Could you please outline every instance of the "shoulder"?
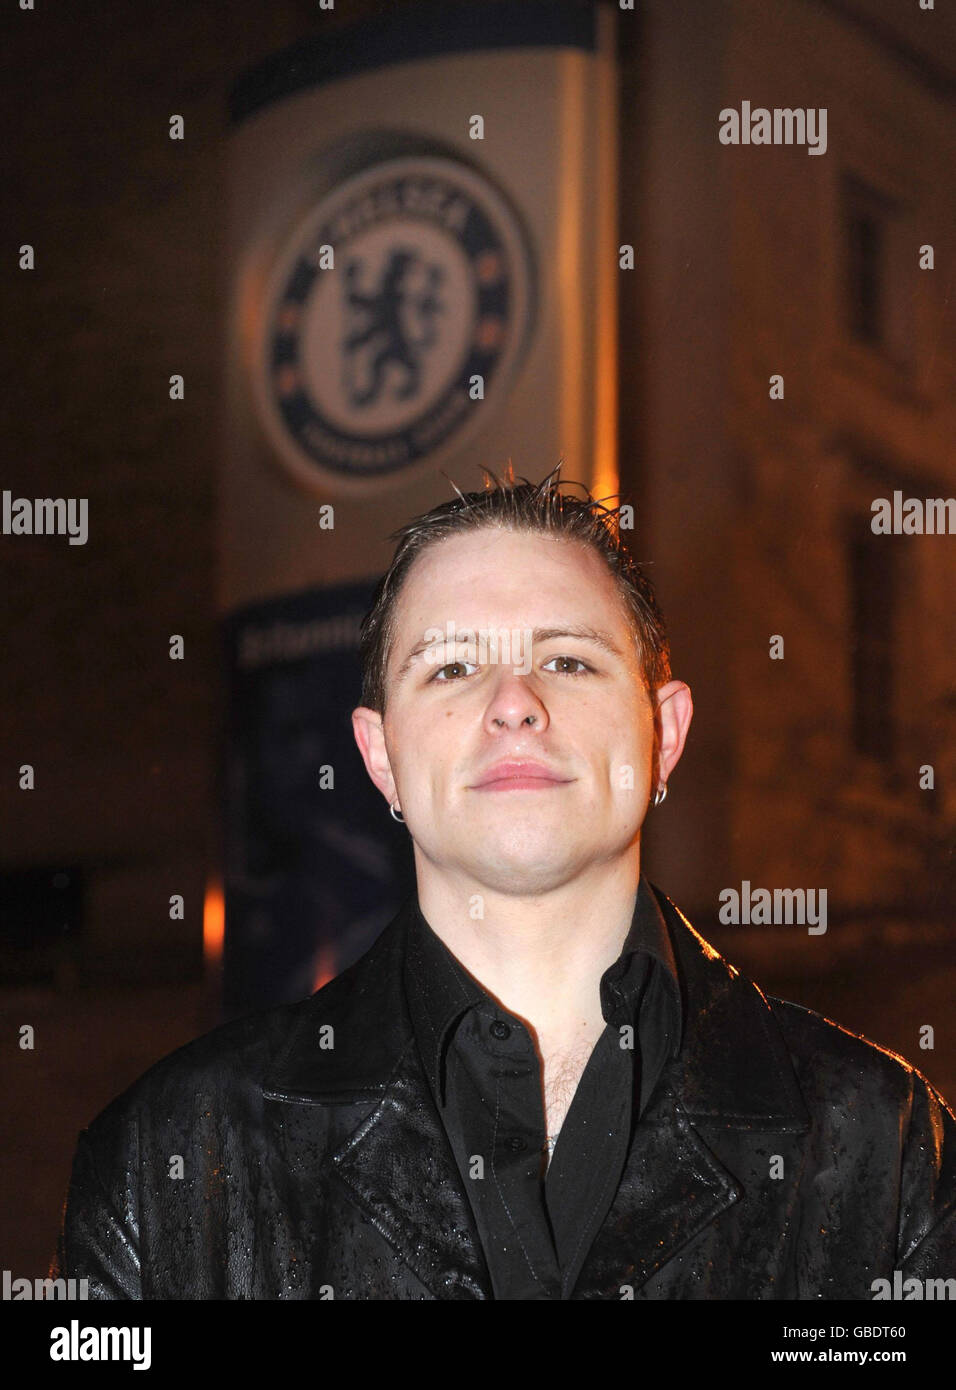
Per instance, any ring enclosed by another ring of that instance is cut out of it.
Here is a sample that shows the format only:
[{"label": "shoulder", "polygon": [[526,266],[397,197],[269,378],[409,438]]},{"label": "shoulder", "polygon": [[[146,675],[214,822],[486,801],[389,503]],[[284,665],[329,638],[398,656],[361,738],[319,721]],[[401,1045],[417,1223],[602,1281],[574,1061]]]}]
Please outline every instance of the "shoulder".
[{"label": "shoulder", "polygon": [[92,1138],[106,1138],[107,1134],[136,1120],[146,1111],[153,1115],[182,1113],[185,1106],[192,1110],[212,1096],[235,1091],[245,1085],[261,1083],[275,1057],[281,1050],[313,999],[278,1006],[223,1023],[159,1059],[114,1098],[92,1119],[85,1132]]},{"label": "shoulder", "polygon": [[[120,1143],[127,1149],[136,1142],[136,1131],[141,1123],[154,1130],[166,1122],[181,1127],[199,1119],[228,1114],[232,1122],[256,1121],[271,1079],[301,1061],[317,1084],[340,1063],[339,1038],[349,1038],[359,1053],[374,1047],[375,1036],[385,1030],[395,1011],[387,987],[394,989],[395,934],[387,929],[366,954],[314,994],[296,1002],[274,1006],[219,1025],[157,1061],[97,1114],[84,1133],[91,1139]],[[315,1046],[319,1028],[331,1025],[337,1041],[334,1051]]]},{"label": "shoulder", "polygon": [[870,1073],[891,1085],[906,1085],[915,1070],[902,1056],[847,1028],[808,1007],[771,995],[764,995],[794,1057],[812,1062],[816,1058],[823,1066],[836,1061],[861,1073]]},{"label": "shoulder", "polygon": [[739,1061],[736,1083],[753,1089],[772,1061],[774,1088],[789,1087],[786,1076],[792,1074],[805,1107],[823,1123],[891,1124],[913,1133],[952,1133],[956,1120],[943,1098],[923,1074],[904,1057],[809,1008],[764,992],[758,984],[723,957],[693,926],[667,895],[655,889],[669,928],[690,1010],[699,1015],[694,1061],[703,1069],[710,1069],[715,1049],[724,1045],[725,1068],[728,1054]]},{"label": "shoulder", "polygon": [[925,1076],[904,1057],[862,1035],[848,1029],[812,1009],[772,996],[765,996],[782,1033],[804,1096],[822,1102],[846,1101],[851,1112],[856,1109],[862,1119],[876,1108],[886,1111],[888,1107],[908,1117],[929,1110],[933,1119],[948,1126],[956,1125],[956,1118],[939,1092]]}]

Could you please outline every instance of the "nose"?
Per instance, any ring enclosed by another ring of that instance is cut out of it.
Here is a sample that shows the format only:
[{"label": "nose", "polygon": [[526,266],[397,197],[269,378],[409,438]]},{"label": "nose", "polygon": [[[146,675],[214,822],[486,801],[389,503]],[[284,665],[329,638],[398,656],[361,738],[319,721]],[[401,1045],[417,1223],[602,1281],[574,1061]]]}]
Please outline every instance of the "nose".
[{"label": "nose", "polygon": [[525,677],[504,670],[499,673],[499,678],[486,712],[486,726],[493,732],[503,728],[518,729],[526,724],[538,733],[547,728],[549,721],[547,710],[530,685]]}]

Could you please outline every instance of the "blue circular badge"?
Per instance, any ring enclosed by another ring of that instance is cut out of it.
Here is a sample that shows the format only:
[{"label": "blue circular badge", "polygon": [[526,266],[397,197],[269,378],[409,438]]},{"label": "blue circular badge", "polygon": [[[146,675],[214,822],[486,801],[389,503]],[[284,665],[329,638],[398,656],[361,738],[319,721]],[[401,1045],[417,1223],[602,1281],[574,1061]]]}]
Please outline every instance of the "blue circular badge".
[{"label": "blue circular badge", "polygon": [[333,478],[376,479],[402,471],[424,457],[445,456],[488,423],[514,375],[530,334],[533,294],[531,259],[523,229],[504,196],[470,166],[442,156],[416,155],[384,160],[340,183],[301,222],[278,259],[267,290],[264,350],[257,369],[257,393],[265,428],[283,464],[306,486],[326,484]]}]

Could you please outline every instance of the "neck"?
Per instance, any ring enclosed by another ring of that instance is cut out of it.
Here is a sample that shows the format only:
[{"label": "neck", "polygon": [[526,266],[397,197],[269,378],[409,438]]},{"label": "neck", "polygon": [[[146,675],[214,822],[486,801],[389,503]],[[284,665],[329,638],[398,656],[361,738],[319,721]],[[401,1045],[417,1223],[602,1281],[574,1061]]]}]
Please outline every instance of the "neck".
[{"label": "neck", "polygon": [[[640,870],[638,843],[621,859],[595,866],[592,870],[546,892],[523,897],[496,891],[479,882],[434,872],[430,866],[418,865],[418,898],[423,917],[460,963],[503,1008],[520,1019],[532,1032],[541,1056],[594,1042],[604,1027],[599,990],[601,975],[618,958],[633,917]],[[482,916],[471,916],[475,902],[480,905]]]}]

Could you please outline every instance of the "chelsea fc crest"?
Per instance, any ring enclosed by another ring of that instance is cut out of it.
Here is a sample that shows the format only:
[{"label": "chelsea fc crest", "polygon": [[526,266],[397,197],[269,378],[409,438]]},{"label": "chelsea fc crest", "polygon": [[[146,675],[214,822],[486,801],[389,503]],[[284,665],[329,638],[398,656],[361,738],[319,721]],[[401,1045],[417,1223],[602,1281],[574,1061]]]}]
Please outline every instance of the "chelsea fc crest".
[{"label": "chelsea fc crest", "polygon": [[533,308],[532,262],[526,236],[509,202],[487,179],[461,161],[436,154],[387,158],[343,180],[303,217],[277,258],[266,290],[264,324],[254,376],[262,423],[280,461],[302,485],[324,491],[334,480],[377,480],[400,473],[427,456],[433,460],[451,453],[487,424],[511,382],[528,340]]}]

